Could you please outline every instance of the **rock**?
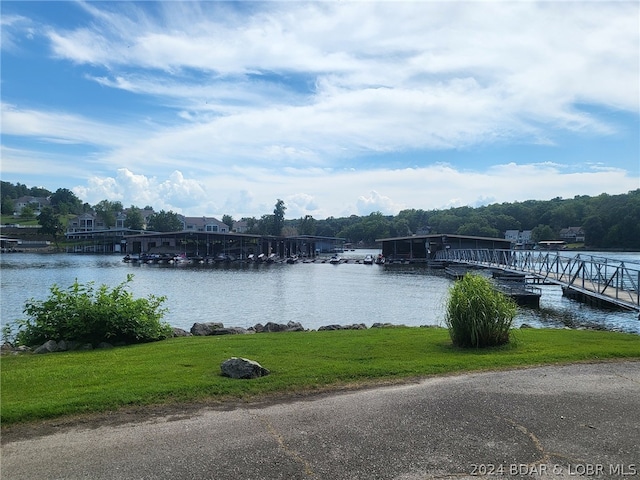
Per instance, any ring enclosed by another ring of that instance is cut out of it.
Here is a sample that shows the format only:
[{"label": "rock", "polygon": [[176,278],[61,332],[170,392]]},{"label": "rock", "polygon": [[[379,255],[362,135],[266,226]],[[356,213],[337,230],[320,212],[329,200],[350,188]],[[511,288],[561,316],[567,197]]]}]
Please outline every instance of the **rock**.
[{"label": "rock", "polygon": [[395,327],[395,325],[387,322],[385,323],[374,323],[371,328],[390,328]]},{"label": "rock", "polygon": [[98,349],[110,349],[115,347],[111,344],[107,342],[101,342],[96,345],[97,350]]},{"label": "rock", "polygon": [[286,331],[288,327],[284,324],[280,324],[272,322],[268,322],[263,328],[262,332],[266,332],[270,333],[277,332],[281,332]]},{"label": "rock", "polygon": [[190,330],[191,334],[197,336],[204,336],[211,335],[213,331],[217,329],[224,328],[223,324],[218,322],[210,322],[206,323],[194,323]]},{"label": "rock", "polygon": [[304,331],[304,327],[298,322],[289,321],[287,324],[287,331]]},{"label": "rock", "polygon": [[265,376],[269,374],[269,370],[263,367],[258,363],[252,360],[243,358],[233,357],[222,362],[221,367],[222,375],[225,376],[236,379],[250,379]]},{"label": "rock", "polygon": [[227,327],[225,328],[221,328],[215,329],[209,334],[212,335],[220,335],[241,334],[248,334],[249,332],[248,330],[240,327]]},{"label": "rock", "polygon": [[173,326],[172,332],[172,336],[175,337],[181,337],[192,336],[192,333],[188,332],[185,330],[180,328],[174,327]]},{"label": "rock", "polygon": [[343,325],[331,324],[333,325],[322,326],[318,328],[318,331],[322,331],[343,330],[358,330],[367,329],[366,324],[359,324]]},{"label": "rock", "polygon": [[265,325],[257,324],[252,328],[258,333],[286,332],[291,331],[304,331],[304,327],[298,322],[289,321],[287,324],[281,324],[273,322],[269,322]]},{"label": "rock", "polygon": [[363,330],[367,329],[367,326],[365,324],[361,323],[359,324],[352,324],[345,327],[346,329],[353,330]]},{"label": "rock", "polygon": [[319,331],[326,331],[341,330],[342,328],[342,326],[337,324],[331,324],[333,325],[328,325],[319,327],[318,330]]},{"label": "rock", "polygon": [[37,347],[34,351],[34,353],[39,354],[46,353],[50,353],[58,351],[58,347],[57,342],[53,340],[49,340],[39,347]]}]

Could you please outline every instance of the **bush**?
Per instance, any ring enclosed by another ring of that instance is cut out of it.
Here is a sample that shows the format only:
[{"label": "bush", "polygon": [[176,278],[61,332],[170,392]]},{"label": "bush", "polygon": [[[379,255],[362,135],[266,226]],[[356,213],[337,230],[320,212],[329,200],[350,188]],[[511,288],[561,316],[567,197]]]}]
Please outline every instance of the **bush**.
[{"label": "bush", "polygon": [[509,335],[512,323],[517,311],[517,306],[512,300],[495,289],[487,278],[467,273],[461,280],[457,281],[451,289],[446,311],[446,321],[453,344],[462,347],[484,347],[501,345],[509,342]]},{"label": "bush", "polygon": [[24,312],[30,318],[18,321],[18,330],[16,334],[16,343],[20,345],[36,346],[50,340],[62,340],[96,344],[102,342],[131,344],[160,340],[170,337],[173,331],[169,325],[160,321],[167,309],[160,308],[166,298],[152,295],[146,298],[134,299],[132,295],[126,288],[128,283],[132,281],[133,275],[129,274],[126,281],[109,291],[107,285],[102,285],[96,290],[92,281],[84,285],[76,282],[64,291],[55,284],[50,289],[51,294],[48,299],[41,301],[30,300],[26,302]]}]

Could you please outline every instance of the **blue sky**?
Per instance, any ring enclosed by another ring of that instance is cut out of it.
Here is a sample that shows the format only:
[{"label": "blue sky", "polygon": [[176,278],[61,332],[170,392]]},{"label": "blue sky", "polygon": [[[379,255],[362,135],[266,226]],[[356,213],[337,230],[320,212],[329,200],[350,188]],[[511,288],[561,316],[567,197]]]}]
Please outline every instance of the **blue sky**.
[{"label": "blue sky", "polygon": [[639,3],[622,1],[464,2],[449,1],[195,2],[43,2],[2,0],[1,132],[1,179],[50,189],[69,188],[90,205],[104,199],[191,215],[261,216],[272,211],[277,199],[285,200],[287,218],[365,215],[375,211],[393,215],[408,207],[425,210],[581,195],[617,194],[640,188],[640,61]]}]

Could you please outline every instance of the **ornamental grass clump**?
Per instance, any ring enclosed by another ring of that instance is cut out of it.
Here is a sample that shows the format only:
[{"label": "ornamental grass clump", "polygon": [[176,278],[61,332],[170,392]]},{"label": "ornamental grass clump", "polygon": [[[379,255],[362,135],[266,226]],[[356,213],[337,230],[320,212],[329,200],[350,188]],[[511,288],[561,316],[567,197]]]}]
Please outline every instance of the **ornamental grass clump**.
[{"label": "ornamental grass clump", "polygon": [[134,298],[131,292],[127,290],[127,284],[132,281],[133,275],[129,274],[126,281],[109,290],[106,284],[94,289],[94,283],[80,284],[77,280],[65,290],[54,284],[50,289],[50,297],[43,301],[30,300],[25,303],[24,313],[30,318],[17,321],[18,329],[15,338],[17,344],[31,346],[39,345],[49,340],[61,340],[97,344],[101,342],[108,342],[114,344],[127,344],[140,343],[166,339],[172,335],[172,328],[161,320],[166,310],[160,307],[166,298],[151,295],[146,298]]},{"label": "ornamental grass clump", "polygon": [[452,342],[455,346],[464,347],[483,347],[496,346],[508,343],[512,323],[517,311],[517,306],[511,299],[495,289],[487,278],[474,274],[467,273],[463,278],[455,283],[451,289],[446,310],[446,322]]}]

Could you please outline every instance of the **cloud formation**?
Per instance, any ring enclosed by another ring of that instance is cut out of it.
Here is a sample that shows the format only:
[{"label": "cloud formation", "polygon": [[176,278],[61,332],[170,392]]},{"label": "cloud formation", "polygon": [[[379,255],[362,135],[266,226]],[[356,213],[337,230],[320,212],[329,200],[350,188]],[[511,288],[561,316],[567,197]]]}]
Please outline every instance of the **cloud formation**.
[{"label": "cloud formation", "polygon": [[3,175],[24,183],[43,180],[35,172],[49,171],[47,187],[70,187],[89,204],[105,199],[199,215],[257,216],[271,212],[277,197],[287,201],[287,216],[365,215],[373,211],[393,214],[404,208],[441,208],[447,206],[622,192],[640,187],[638,132],[640,65],[637,2],[408,2],[139,2],[73,3],[68,6],[81,21],[63,19],[53,13],[36,15],[27,5],[3,15],[3,54],[16,62],[28,51],[63,78],[71,71],[76,90],[62,101],[12,86],[20,76],[2,71],[4,90],[2,109]]}]

